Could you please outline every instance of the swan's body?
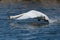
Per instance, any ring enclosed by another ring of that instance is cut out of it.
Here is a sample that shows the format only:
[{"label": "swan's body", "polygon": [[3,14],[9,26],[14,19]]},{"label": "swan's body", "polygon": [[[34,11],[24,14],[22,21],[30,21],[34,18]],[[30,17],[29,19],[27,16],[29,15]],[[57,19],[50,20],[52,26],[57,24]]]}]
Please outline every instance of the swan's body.
[{"label": "swan's body", "polygon": [[[10,19],[14,19],[19,20],[24,22],[25,21],[33,22],[36,23],[34,22],[39,23],[37,22],[41,23],[39,22],[43,23],[40,21],[43,20],[43,22],[49,23],[49,19],[48,16],[38,11],[32,10],[31,11],[21,14],[13,16],[10,16]],[[40,20],[40,18],[41,18],[41,19]],[[27,20],[28,19],[30,20]]]}]

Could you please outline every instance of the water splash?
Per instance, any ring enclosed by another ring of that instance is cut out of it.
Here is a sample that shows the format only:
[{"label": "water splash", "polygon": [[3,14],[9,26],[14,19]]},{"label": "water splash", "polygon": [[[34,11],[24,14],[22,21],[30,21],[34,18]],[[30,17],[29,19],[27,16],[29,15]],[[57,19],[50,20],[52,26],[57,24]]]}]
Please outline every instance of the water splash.
[{"label": "water splash", "polygon": [[57,18],[51,18],[49,21],[50,24],[59,23],[60,23],[60,18],[58,17],[59,18],[55,17]]}]

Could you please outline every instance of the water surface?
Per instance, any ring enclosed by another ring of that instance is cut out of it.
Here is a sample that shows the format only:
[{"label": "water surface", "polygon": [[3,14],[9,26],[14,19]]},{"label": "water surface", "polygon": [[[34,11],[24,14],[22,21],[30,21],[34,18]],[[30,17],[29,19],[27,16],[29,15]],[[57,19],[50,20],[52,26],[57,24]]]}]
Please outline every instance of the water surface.
[{"label": "water surface", "polygon": [[[11,5],[11,4],[2,5],[0,6],[0,40],[60,40],[60,19],[59,18],[60,18],[60,11],[59,11],[60,9],[59,6],[56,6],[56,7],[49,7],[49,8],[45,8],[40,5],[40,6],[38,6],[39,5],[38,3],[36,4],[35,3],[29,3],[27,4],[28,6],[25,5],[24,3],[17,3],[17,4]],[[9,20],[9,16],[21,14],[20,13],[23,13],[29,11],[29,10],[36,10],[44,13],[49,16],[48,17],[51,19],[51,23],[48,25],[42,27],[42,26],[32,26],[32,25],[23,24],[23,25],[22,24],[18,24],[16,21],[14,22],[14,21]],[[38,4],[38,5],[37,4]],[[37,6],[36,6],[37,5]],[[57,21],[58,20],[58,21]]]}]

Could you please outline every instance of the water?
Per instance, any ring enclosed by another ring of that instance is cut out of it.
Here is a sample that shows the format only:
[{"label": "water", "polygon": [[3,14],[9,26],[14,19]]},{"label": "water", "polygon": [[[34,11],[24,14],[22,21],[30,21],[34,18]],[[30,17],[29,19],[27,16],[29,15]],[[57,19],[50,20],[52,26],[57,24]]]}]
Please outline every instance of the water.
[{"label": "water", "polygon": [[[60,9],[59,6],[56,6],[56,7],[51,7],[51,8],[50,7],[49,8],[44,8],[44,7],[38,6],[37,4],[34,4],[34,3],[29,3],[27,4],[28,6],[25,6],[24,3],[18,3],[18,4],[11,5],[11,4],[5,4],[5,5],[2,5],[0,6],[0,40],[60,40],[60,19],[59,18],[60,18],[60,14],[59,14],[60,13],[59,11]],[[14,23],[13,21],[9,20],[9,16],[11,16],[11,15],[16,15],[21,13],[27,12],[27,11],[32,10],[32,9],[37,10],[42,12],[49,16],[50,19],[50,24],[49,25],[45,25],[45,26],[34,26],[34,25],[27,25],[27,24],[24,24],[22,25],[22,23],[20,24],[15,21]],[[37,6],[36,5],[37,5]]]}]

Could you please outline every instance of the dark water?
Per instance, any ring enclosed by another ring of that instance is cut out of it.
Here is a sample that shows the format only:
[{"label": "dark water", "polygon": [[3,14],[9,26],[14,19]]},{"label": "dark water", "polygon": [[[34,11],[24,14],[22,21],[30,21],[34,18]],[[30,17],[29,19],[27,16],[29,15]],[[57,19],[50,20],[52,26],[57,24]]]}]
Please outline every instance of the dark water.
[{"label": "dark water", "polygon": [[[60,19],[59,21],[60,16],[60,11],[58,10],[60,10],[59,6],[53,7],[45,8],[41,6],[36,5],[39,3],[35,4],[36,3],[30,3],[26,4],[29,6],[25,6],[25,4],[23,3],[19,3],[17,4],[1,4],[0,7],[0,40],[60,40]],[[49,16],[50,19],[52,20],[50,24],[45,26],[36,26],[24,24],[23,25],[16,22],[17,21],[14,22],[10,20],[9,19],[8,17],[12,15],[15,15],[29,11],[30,10],[37,10],[42,12]],[[57,19],[58,21],[56,21]],[[54,22],[54,23],[53,24],[53,22]]]}]

